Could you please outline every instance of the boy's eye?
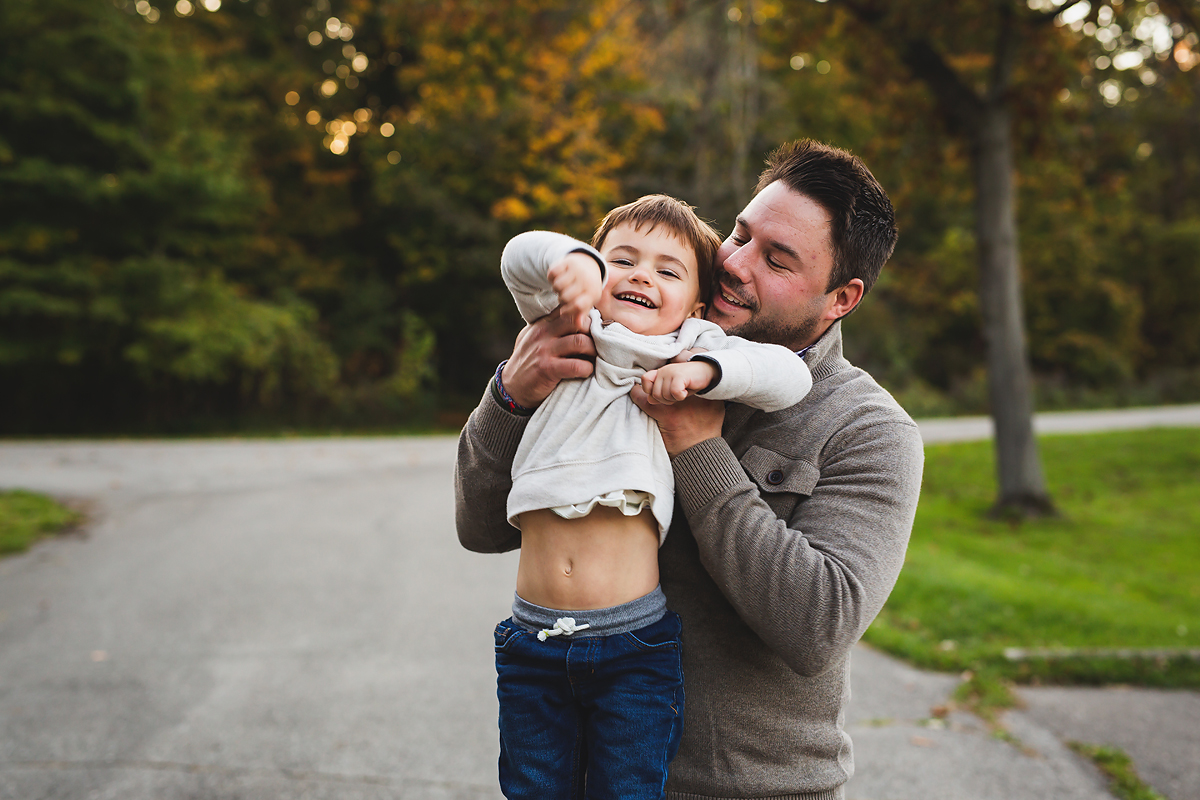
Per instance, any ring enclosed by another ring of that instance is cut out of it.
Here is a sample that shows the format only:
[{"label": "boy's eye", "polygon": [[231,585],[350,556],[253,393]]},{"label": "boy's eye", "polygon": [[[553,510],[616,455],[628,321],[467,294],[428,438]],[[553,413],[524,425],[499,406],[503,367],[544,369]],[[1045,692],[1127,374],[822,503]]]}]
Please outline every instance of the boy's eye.
[{"label": "boy's eye", "polygon": [[624,267],[632,267],[633,263],[630,259],[624,258],[614,258],[609,261],[614,265]]},{"label": "boy's eye", "polygon": [[661,269],[658,274],[673,278],[678,278],[678,274],[672,270],[668,269]]}]

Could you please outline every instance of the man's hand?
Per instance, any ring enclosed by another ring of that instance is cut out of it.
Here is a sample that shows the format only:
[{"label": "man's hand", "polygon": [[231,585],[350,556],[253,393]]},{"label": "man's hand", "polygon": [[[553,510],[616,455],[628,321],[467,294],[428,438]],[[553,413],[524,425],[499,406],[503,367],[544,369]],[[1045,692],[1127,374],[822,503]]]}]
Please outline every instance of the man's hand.
[{"label": "man's hand", "polygon": [[680,401],[707,388],[717,376],[717,370],[713,364],[703,361],[692,361],[685,363],[672,363],[645,373],[642,378],[641,387],[653,403],[669,405]]},{"label": "man's hand", "polygon": [[720,436],[725,412],[724,402],[704,399],[700,397],[690,397],[683,401],[670,405],[657,404],[639,385],[634,385],[630,394],[634,403],[658,423],[668,454],[673,456],[703,441]]},{"label": "man's hand", "polygon": [[[549,314],[526,326],[517,336],[512,355],[505,366],[501,378],[507,392],[519,405],[531,408],[539,406],[562,379],[589,377],[594,370],[595,346],[587,331],[587,317],[583,316],[583,322],[574,314],[568,313],[560,306]],[[589,258],[593,269],[598,272],[594,261]]]},{"label": "man's hand", "polygon": [[562,315],[578,317],[580,327],[586,331],[588,313],[596,305],[603,287],[599,265],[592,257],[582,252],[572,252],[548,270],[547,276],[558,297]]}]

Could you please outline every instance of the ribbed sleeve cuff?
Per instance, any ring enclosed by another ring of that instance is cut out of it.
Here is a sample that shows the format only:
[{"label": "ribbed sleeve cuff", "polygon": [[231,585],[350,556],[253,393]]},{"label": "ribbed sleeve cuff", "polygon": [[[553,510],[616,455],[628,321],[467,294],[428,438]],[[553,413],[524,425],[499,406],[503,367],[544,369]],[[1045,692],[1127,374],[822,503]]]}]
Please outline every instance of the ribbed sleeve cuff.
[{"label": "ribbed sleeve cuff", "polygon": [[677,495],[686,514],[691,515],[703,509],[714,496],[747,481],[747,476],[725,440],[719,437],[703,441],[671,458],[675,479]]},{"label": "ribbed sleeve cuff", "polygon": [[718,380],[705,389],[703,393],[711,399],[718,400],[736,400],[746,394],[752,383],[752,370],[749,361],[743,353],[733,349],[695,355],[693,360],[702,360],[714,364],[718,371]]},{"label": "ribbed sleeve cuff", "polygon": [[492,394],[490,381],[482,402],[473,413],[469,424],[473,426],[473,432],[478,442],[489,452],[497,456],[510,461],[516,452],[530,417],[518,415],[510,412],[499,405]]}]

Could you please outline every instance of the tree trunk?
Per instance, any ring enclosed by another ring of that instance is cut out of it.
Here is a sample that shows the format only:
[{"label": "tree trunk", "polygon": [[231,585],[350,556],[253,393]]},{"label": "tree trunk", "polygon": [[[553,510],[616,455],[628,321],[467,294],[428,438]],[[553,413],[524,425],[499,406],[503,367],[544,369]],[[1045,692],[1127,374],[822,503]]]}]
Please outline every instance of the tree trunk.
[{"label": "tree trunk", "polygon": [[1011,116],[1003,98],[983,103],[982,115],[973,137],[973,161],[976,185],[976,218],[977,254],[981,278],[980,297],[987,354],[990,409],[995,426],[999,496],[993,515],[1026,517],[1054,514],[1054,508],[1046,489],[1033,428],[1032,382],[1024,333],[1016,214]]},{"label": "tree trunk", "polygon": [[750,151],[759,116],[758,101],[758,51],[757,30],[748,10],[745,18],[740,20],[730,30],[729,84],[730,88],[730,131],[733,154],[731,166],[731,178],[736,206],[741,210],[748,202],[751,195],[750,189],[754,181],[754,171],[750,166]]}]

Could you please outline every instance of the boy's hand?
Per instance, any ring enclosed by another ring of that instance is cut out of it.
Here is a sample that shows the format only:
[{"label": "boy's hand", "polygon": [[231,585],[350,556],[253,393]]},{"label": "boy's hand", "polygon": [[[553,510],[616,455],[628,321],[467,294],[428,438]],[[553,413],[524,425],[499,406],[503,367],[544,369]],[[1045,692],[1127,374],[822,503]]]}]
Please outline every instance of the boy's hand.
[{"label": "boy's hand", "polygon": [[581,328],[586,330],[586,317],[599,299],[603,286],[599,264],[590,256],[581,252],[569,253],[561,262],[552,266],[547,274],[553,289],[558,296],[563,315],[577,317]]},{"label": "boy's hand", "polygon": [[706,389],[717,376],[716,368],[710,363],[703,361],[692,361],[684,363],[672,363],[646,373],[642,377],[642,388],[651,404],[669,405],[686,399],[689,395]]},{"label": "boy's hand", "polygon": [[672,405],[653,404],[640,385],[635,385],[630,392],[632,401],[657,423],[667,452],[672,457],[703,441],[721,436],[726,403],[696,396]]}]

